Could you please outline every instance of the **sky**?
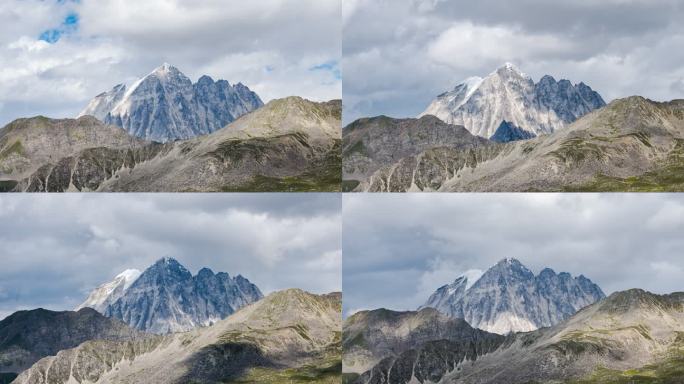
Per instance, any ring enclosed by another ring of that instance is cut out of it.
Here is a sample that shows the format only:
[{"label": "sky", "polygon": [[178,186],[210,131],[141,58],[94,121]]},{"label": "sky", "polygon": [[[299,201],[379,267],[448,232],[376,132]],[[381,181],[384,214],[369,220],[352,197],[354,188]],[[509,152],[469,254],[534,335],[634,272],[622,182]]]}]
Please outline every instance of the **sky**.
[{"label": "sky", "polygon": [[34,309],[40,307],[53,310],[71,310],[83,301],[92,289],[111,280],[119,273],[130,268],[143,270],[162,257],[174,257],[194,274],[203,267],[209,267],[215,272],[228,272],[232,277],[241,274],[259,287],[264,294],[287,288],[301,288],[314,293],[341,291],[341,196],[337,194],[279,194],[114,194],[10,195],[0,196],[0,241],[3,245],[0,272],[0,320],[19,309]]},{"label": "sky", "polygon": [[8,0],[0,2],[0,127],[19,117],[43,115],[55,118],[74,117],[85,107],[90,99],[120,83],[128,83],[147,74],[165,62],[172,64],[194,81],[206,73],[215,80],[224,79],[233,84],[241,82],[257,93],[266,102],[274,98],[296,95],[319,101],[341,98],[340,58],[341,54],[341,0],[192,0]]},{"label": "sky", "polygon": [[467,272],[485,271],[502,259],[510,257],[518,259],[536,274],[546,267],[575,276],[583,274],[601,287],[607,295],[616,291],[638,288],[661,294],[684,290],[684,194],[466,194],[344,194],[343,199],[343,315],[348,316],[359,310],[381,308],[397,310],[416,310],[438,287],[452,282],[459,276]]},{"label": "sky", "polygon": [[485,76],[506,62],[512,62],[536,81],[546,74],[578,83],[583,81],[601,94],[606,101],[637,94],[655,100],[668,100],[684,97],[684,2],[677,0],[446,0],[343,0],[343,76],[344,124],[361,117],[384,114],[394,117],[414,117],[425,109],[435,96],[451,89],[462,80],[472,76]]}]

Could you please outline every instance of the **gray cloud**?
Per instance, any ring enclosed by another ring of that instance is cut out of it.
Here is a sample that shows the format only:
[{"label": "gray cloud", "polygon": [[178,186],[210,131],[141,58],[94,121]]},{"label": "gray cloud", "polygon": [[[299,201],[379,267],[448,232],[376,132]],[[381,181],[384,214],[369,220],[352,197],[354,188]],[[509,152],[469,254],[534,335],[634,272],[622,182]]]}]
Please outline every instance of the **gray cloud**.
[{"label": "gray cloud", "polygon": [[684,197],[674,194],[454,194],[438,195],[428,194],[352,195],[343,196],[343,270],[344,310],[346,314],[357,310],[383,307],[400,310],[415,309],[438,287],[454,280],[458,275],[469,270],[485,270],[504,257],[516,257],[537,273],[545,267],[578,275],[583,274],[601,286],[606,293],[637,287],[660,293],[684,290],[684,260],[681,256],[684,251]]},{"label": "gray cloud", "polygon": [[3,245],[2,267],[0,271],[0,318],[19,309],[42,307],[59,310],[72,308],[84,300],[90,290],[128,268],[144,269],[163,256],[175,257],[193,272],[205,267],[247,277],[265,292],[294,287],[320,293],[341,290],[341,196],[333,194],[113,194],[91,195],[67,194],[63,195],[9,195],[0,197],[0,241]]},{"label": "gray cloud", "polygon": [[436,95],[450,89],[460,81],[471,76],[484,76],[507,61],[513,62],[537,80],[545,74],[578,82],[583,81],[599,92],[608,100],[637,94],[657,100],[666,100],[683,97],[676,84],[684,75],[684,52],[680,48],[684,42],[684,4],[675,0],[607,0],[561,1],[523,0],[514,2],[499,0],[467,1],[423,0],[379,1],[375,0],[351,0],[343,3],[343,96],[345,103],[344,123],[362,116],[383,114],[399,117],[414,116],[423,110]]},{"label": "gray cloud", "polygon": [[[205,0],[189,2],[178,0],[117,1],[113,0],[51,1],[30,0],[26,1],[13,0],[0,3],[0,56],[3,60],[0,76],[0,126],[18,117],[41,114],[53,117],[73,117],[96,95],[120,83],[145,75],[164,62],[172,63],[195,81],[203,74],[225,79],[233,83],[242,82],[254,90],[265,100],[293,95],[319,100],[341,98],[341,81],[333,70],[310,70],[314,66],[329,62],[339,62],[341,54],[340,0],[266,0],[255,2],[232,0]],[[77,26],[67,31],[53,44],[37,40],[41,33],[59,26],[69,14],[78,14]]]}]

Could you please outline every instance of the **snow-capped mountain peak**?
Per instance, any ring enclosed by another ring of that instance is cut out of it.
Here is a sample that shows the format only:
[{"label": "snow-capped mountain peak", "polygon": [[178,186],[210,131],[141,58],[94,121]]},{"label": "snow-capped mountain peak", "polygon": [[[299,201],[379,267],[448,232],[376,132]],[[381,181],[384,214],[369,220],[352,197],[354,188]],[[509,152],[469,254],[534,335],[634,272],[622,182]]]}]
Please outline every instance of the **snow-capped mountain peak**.
[{"label": "snow-capped mountain peak", "polygon": [[122,296],[127,289],[136,281],[141,274],[141,271],[134,269],[127,269],[119,274],[111,281],[99,286],[91,292],[86,300],[75,309],[77,311],[83,308],[88,307],[92,308],[102,313],[108,305],[112,303]]},{"label": "snow-capped mountain peak", "polygon": [[98,94],[78,116],[91,115],[104,122],[122,127],[132,135],[146,139],[164,142],[170,140],[185,139],[213,132],[223,127],[237,118],[262,106],[262,102],[258,95],[242,84],[232,86],[225,80],[214,81],[210,76],[203,76],[195,84],[177,68],[166,62],[149,73],[130,84],[119,84],[110,91]]},{"label": "snow-capped mountain peak", "polygon": [[517,66],[510,62],[506,62],[501,66],[494,71],[490,76],[496,74],[501,75],[499,76],[509,77],[509,76],[526,79],[532,79],[529,75],[521,71]]},{"label": "snow-capped mountain peak", "polygon": [[432,307],[452,317],[464,319],[473,326],[491,332],[503,334],[520,331],[529,331],[542,327],[552,326],[572,315],[580,309],[605,297],[600,288],[583,275],[574,278],[567,272],[556,273],[551,268],[544,268],[537,276],[518,260],[513,258],[504,258],[479,276],[475,273],[469,271],[471,276],[462,275],[452,283],[439,288],[432,294],[421,308]]},{"label": "snow-capped mountain peak", "polygon": [[552,76],[544,76],[536,85],[530,76],[521,71],[514,64],[506,63],[482,79],[475,77],[469,78],[460,83],[450,91],[441,94],[418,116],[433,115],[447,123],[463,126],[473,134],[488,138],[492,137],[504,121],[521,130],[523,134],[516,134],[516,138],[527,138],[550,133],[562,128],[589,112],[605,105],[603,98],[583,83],[574,85],[567,80],[556,81]]},{"label": "snow-capped mountain peak", "polygon": [[174,258],[164,257],[157,261],[143,272],[114,300],[108,300],[97,309],[106,316],[116,318],[137,329],[155,333],[185,331],[198,326],[206,326],[224,318],[237,310],[262,298],[262,294],[258,287],[240,275],[234,278],[224,272],[214,273],[210,268],[202,268],[194,277],[191,272]]}]

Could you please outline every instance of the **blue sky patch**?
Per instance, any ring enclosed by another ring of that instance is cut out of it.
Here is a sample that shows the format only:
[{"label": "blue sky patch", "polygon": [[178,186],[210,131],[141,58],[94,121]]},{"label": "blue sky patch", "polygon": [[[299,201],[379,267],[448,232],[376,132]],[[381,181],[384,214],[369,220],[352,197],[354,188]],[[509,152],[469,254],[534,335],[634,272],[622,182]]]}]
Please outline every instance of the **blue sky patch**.
[{"label": "blue sky patch", "polygon": [[331,60],[314,66],[309,69],[311,71],[319,71],[319,70],[331,72],[336,80],[341,80],[341,71],[339,67],[339,64],[337,60]]},{"label": "blue sky patch", "polygon": [[56,43],[64,34],[68,33],[72,33],[78,29],[79,18],[78,14],[72,12],[67,15],[64,19],[59,27],[46,30],[41,33],[37,39],[42,40],[52,44]]}]

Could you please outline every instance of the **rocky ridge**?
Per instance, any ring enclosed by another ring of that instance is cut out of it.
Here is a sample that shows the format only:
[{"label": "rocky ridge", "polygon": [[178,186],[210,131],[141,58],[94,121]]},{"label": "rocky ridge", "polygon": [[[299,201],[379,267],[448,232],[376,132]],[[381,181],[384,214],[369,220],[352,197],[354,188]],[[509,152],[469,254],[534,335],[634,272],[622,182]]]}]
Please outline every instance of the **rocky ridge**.
[{"label": "rocky ridge", "polygon": [[461,319],[450,318],[431,308],[426,308],[419,311],[399,312],[381,309],[356,313],[345,321],[343,329],[343,371],[348,382],[369,384],[374,383],[407,383],[414,379],[420,382],[430,382],[452,370],[463,361],[474,360],[479,356],[495,350],[503,341],[505,337],[473,328]]},{"label": "rocky ridge", "polygon": [[108,318],[89,308],[85,308],[75,312],[69,311],[56,312],[43,309],[16,312],[0,321],[0,372],[7,373],[19,373],[28,368],[43,357],[55,355],[61,350],[75,347],[88,340],[133,340],[144,336],[143,334],[129,327],[117,320]]}]

